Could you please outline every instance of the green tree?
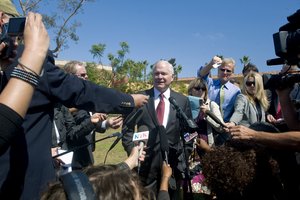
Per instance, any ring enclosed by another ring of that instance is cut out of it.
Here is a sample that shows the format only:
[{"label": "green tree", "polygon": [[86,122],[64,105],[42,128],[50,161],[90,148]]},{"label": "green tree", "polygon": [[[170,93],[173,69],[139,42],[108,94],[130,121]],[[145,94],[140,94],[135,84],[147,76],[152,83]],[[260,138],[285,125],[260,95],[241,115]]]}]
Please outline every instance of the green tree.
[{"label": "green tree", "polygon": [[251,59],[250,60],[249,56],[242,56],[244,57],[240,58],[240,61],[243,66],[245,66],[249,63]]},{"label": "green tree", "polygon": [[98,58],[98,63],[102,65],[102,63],[101,59],[103,56],[103,54],[106,48],[106,45],[101,43],[93,45],[92,46],[90,50],[89,50],[90,52],[93,56],[93,58]]},{"label": "green tree", "polygon": [[[18,2],[24,16],[29,12],[32,11],[41,13],[43,15],[43,19],[48,30],[52,30],[55,35],[54,39],[55,45],[52,51],[56,56],[64,49],[68,48],[68,40],[72,40],[72,41],[76,42],[80,39],[76,33],[77,28],[81,25],[80,22],[76,21],[74,18],[76,15],[83,12],[83,5],[88,2],[92,2],[95,0],[53,0],[49,1],[45,0],[19,0]],[[40,12],[40,7],[48,8],[50,3],[57,6],[55,11],[47,12],[49,13],[44,13]]]},{"label": "green tree", "polygon": [[88,76],[90,81],[91,81],[99,85],[102,85],[107,87],[111,87],[111,83],[110,82],[112,74],[111,71],[103,69],[99,69],[97,68],[97,64],[93,62],[94,63],[87,63],[87,68],[86,66]]}]

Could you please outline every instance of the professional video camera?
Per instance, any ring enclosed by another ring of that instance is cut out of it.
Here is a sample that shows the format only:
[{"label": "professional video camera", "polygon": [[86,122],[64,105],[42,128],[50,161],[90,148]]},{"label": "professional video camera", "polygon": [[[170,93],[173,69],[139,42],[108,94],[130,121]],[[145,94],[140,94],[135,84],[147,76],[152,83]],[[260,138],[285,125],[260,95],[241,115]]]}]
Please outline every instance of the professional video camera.
[{"label": "professional video camera", "polygon": [[12,17],[14,18],[10,18],[8,23],[4,24],[2,27],[2,31],[0,35],[0,43],[4,43],[6,44],[6,48],[5,49],[1,54],[1,58],[4,59],[8,58],[10,55],[12,51],[14,46],[14,42],[12,38],[18,36],[22,36],[24,31],[25,24],[26,18],[24,17]]},{"label": "professional video camera", "polygon": [[[296,65],[300,68],[300,9],[293,14],[287,17],[288,23],[279,28],[279,32],[273,34],[273,39],[274,43],[275,53],[279,58],[267,60],[267,65],[278,65],[283,64],[292,65]],[[264,85],[265,89],[276,88],[274,89],[281,88],[285,88],[291,86],[295,83],[300,82],[300,74],[296,73],[291,74],[289,73],[281,73],[283,74],[271,75],[263,75],[264,81]]]}]

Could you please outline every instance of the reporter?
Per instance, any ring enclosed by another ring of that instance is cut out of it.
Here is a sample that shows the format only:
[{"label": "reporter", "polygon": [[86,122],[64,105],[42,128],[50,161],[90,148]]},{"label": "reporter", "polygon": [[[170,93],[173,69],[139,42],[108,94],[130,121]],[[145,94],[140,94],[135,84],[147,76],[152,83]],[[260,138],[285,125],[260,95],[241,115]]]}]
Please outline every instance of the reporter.
[{"label": "reporter", "polygon": [[[16,133],[21,127],[22,122],[32,98],[35,87],[32,83],[29,82],[23,74],[27,74],[35,77],[36,81],[39,79],[38,75],[41,71],[43,62],[47,53],[49,45],[49,37],[42,20],[42,15],[34,13],[29,13],[26,19],[24,34],[24,51],[19,59],[22,64],[19,64],[15,69],[16,74],[21,76],[13,76],[5,87],[0,96],[0,124],[1,128],[0,143],[0,155],[7,149],[11,141],[16,137]],[[10,58],[0,60],[1,68],[4,69],[13,57],[8,57]],[[5,44],[1,42],[0,54],[5,51]],[[6,15],[3,12],[2,15]]]},{"label": "reporter", "polygon": [[[139,159],[139,147],[137,146],[132,149],[130,156],[122,163],[116,165],[112,164],[108,165],[101,165],[89,167],[83,171],[87,175],[92,186],[95,194],[95,199],[155,199],[154,194],[149,190],[143,187],[139,180],[138,175],[134,171],[130,171],[138,165],[138,160],[144,161],[145,155],[145,151],[143,151],[142,155]],[[63,200],[68,199],[62,185],[60,182],[54,182],[42,195],[41,199],[44,200],[59,199]],[[74,192],[76,191],[74,188]],[[82,194],[78,194],[78,196]]]}]

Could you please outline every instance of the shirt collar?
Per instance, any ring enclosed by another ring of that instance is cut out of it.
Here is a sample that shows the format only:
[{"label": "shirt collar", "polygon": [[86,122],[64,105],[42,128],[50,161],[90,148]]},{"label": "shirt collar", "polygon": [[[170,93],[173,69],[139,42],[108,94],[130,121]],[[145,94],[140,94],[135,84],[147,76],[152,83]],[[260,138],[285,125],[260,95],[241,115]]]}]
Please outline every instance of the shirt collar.
[{"label": "shirt collar", "polygon": [[[168,99],[169,99],[170,95],[170,88],[169,88],[163,93],[165,98]],[[154,95],[155,99],[158,98],[161,93],[162,92],[158,91],[155,87],[154,89]]]}]

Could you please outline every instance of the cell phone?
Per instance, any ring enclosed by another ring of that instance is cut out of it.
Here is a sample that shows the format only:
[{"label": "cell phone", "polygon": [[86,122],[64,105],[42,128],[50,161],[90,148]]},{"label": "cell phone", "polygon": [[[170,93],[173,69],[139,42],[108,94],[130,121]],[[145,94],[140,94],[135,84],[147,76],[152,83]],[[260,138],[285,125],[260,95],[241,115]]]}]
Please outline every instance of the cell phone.
[{"label": "cell phone", "polygon": [[7,33],[10,37],[21,36],[23,35],[26,19],[26,17],[12,17],[14,18],[10,18],[9,20]]},{"label": "cell phone", "polygon": [[199,106],[202,106],[204,102],[204,101],[201,97],[199,100]]}]

